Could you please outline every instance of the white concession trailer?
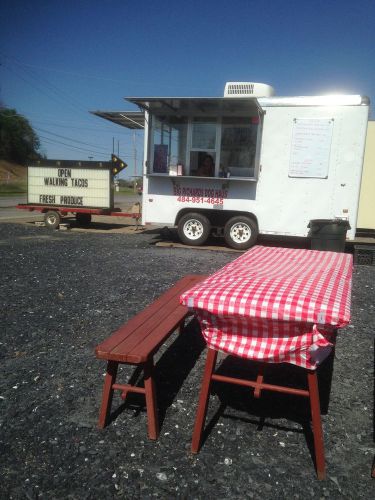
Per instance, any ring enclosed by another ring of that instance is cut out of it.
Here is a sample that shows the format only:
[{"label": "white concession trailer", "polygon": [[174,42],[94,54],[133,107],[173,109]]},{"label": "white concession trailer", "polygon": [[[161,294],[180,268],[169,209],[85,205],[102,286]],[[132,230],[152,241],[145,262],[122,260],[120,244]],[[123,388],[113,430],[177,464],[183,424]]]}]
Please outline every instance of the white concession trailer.
[{"label": "white concession trailer", "polygon": [[[126,98],[140,108],[141,112],[93,112],[97,115],[132,129],[144,129],[144,150],[142,224],[177,226],[180,239],[187,244],[202,245],[210,234],[223,237],[232,248],[246,249],[255,243],[258,234],[308,236],[310,220],[345,220],[350,223],[347,239],[353,239],[355,235],[369,106],[369,98],[358,95],[341,95],[298,97],[277,97],[269,85],[244,82],[230,82],[225,85],[224,97],[160,97]],[[201,172],[200,165],[208,158],[214,164],[210,175]]]}]

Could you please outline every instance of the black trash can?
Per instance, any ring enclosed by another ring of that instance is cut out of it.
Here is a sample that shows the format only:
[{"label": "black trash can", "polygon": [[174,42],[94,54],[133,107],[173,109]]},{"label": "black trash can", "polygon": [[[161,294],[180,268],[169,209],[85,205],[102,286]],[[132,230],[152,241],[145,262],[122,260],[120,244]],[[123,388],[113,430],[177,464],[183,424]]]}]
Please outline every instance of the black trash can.
[{"label": "black trash can", "polygon": [[309,235],[311,238],[311,249],[316,250],[343,252],[345,251],[346,234],[348,229],[351,229],[348,221],[340,219],[318,219],[316,220],[311,220],[308,225],[310,229]]}]

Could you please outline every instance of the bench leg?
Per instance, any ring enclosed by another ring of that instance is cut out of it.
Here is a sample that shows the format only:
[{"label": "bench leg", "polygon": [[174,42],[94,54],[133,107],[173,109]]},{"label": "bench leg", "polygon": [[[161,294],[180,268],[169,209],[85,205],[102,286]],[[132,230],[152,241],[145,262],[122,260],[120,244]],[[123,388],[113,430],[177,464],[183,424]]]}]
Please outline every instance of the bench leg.
[{"label": "bench leg", "polygon": [[207,412],[211,383],[211,377],[215,367],[218,352],[212,349],[208,348],[206,362],[199,399],[195,423],[193,432],[191,452],[194,453],[198,453],[200,446],[202,433]]},{"label": "bench leg", "polygon": [[326,478],[325,466],[324,445],[320,409],[320,405],[317,375],[316,370],[312,371],[308,371],[308,379],[309,395],[311,412],[314,441],[315,457],[317,476],[320,481]]},{"label": "bench leg", "polygon": [[155,386],[153,378],[153,360],[151,359],[145,363],[144,368],[144,380],[146,403],[147,414],[148,424],[148,435],[150,439],[155,440],[158,438],[159,433],[159,429],[157,411],[156,395]]},{"label": "bench leg", "polygon": [[104,384],[103,391],[102,400],[99,417],[98,426],[100,428],[104,428],[106,424],[111,408],[113,393],[114,392],[112,386],[115,382],[117,374],[118,363],[113,361],[108,361],[107,365],[107,369]]}]

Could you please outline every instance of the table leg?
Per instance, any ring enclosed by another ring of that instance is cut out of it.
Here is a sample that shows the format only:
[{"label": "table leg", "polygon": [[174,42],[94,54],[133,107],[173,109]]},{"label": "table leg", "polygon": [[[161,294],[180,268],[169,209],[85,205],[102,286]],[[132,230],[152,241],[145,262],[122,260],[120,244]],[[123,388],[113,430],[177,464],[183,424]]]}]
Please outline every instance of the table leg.
[{"label": "table leg", "polygon": [[317,374],[315,370],[308,370],[308,381],[310,405],[311,410],[312,424],[314,440],[315,458],[317,474],[318,479],[322,480],[326,478],[325,466],[324,445],[320,409],[319,392],[318,387]]},{"label": "table leg", "polygon": [[192,440],[192,445],[191,449],[192,453],[198,453],[200,446],[202,433],[207,411],[211,382],[211,378],[216,362],[218,352],[212,349],[208,348],[205,368],[202,382],[197,411]]},{"label": "table leg", "polygon": [[261,394],[261,388],[263,383],[264,377],[264,364],[260,364],[258,373],[256,381],[256,385],[254,389],[254,397],[256,398],[260,398]]}]

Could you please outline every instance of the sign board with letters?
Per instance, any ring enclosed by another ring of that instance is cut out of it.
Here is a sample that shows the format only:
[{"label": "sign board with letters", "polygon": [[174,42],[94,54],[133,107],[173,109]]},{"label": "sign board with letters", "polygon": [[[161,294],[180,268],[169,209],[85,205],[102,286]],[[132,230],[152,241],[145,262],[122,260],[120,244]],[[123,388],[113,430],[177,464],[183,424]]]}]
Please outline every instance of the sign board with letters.
[{"label": "sign board with letters", "polygon": [[55,206],[67,206],[87,208],[112,208],[113,196],[111,196],[111,184],[112,178],[110,169],[103,166],[102,168],[87,168],[69,164],[65,164],[61,160],[61,164],[48,166],[37,165],[28,167],[28,203]]}]

